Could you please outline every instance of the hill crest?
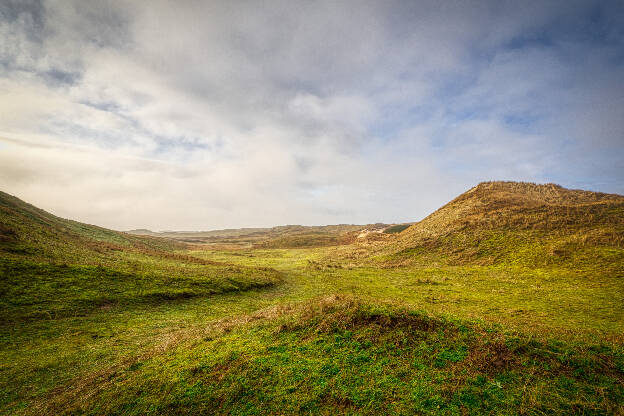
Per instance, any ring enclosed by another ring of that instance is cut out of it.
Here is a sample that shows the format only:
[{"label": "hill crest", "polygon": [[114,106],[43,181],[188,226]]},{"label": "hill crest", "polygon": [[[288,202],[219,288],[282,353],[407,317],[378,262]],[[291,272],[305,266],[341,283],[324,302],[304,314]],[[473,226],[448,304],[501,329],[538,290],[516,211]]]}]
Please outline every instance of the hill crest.
[{"label": "hill crest", "polygon": [[479,198],[484,202],[491,203],[495,201],[506,201],[511,204],[528,206],[549,205],[560,205],[562,206],[584,204],[608,201],[624,200],[624,196],[618,195],[584,190],[568,189],[554,183],[540,184],[528,182],[500,181],[489,181],[480,183],[454,199],[451,203],[468,199]]},{"label": "hill crest", "polygon": [[[420,232],[436,234],[443,233],[458,222],[464,225],[473,224],[477,222],[498,222],[511,219],[514,213],[527,213],[532,210],[546,214],[546,210],[554,215],[563,208],[572,214],[575,208],[598,204],[624,203],[624,196],[581,190],[570,190],[556,184],[539,184],[524,182],[492,181],[481,183],[460,195],[431,214],[421,221],[416,223],[400,234],[403,236]],[[524,223],[534,225],[538,224],[530,219]]]},{"label": "hill crest", "polygon": [[574,257],[580,262],[591,263],[592,256],[604,257],[604,262],[611,267],[616,263],[609,257],[621,252],[620,248],[624,246],[624,196],[580,190],[570,190],[555,184],[542,184],[498,181],[481,183],[460,195],[431,214],[390,239],[368,247],[361,247],[355,251],[357,257],[381,256],[391,264],[426,263],[430,261],[452,264],[490,264],[513,261],[525,265],[537,265],[547,262],[573,262]]}]

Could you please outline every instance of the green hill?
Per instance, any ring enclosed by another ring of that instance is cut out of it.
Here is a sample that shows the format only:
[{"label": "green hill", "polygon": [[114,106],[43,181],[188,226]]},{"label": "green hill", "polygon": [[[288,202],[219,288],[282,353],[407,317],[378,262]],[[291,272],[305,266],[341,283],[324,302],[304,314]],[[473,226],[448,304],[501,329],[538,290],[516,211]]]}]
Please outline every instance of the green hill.
[{"label": "green hill", "polygon": [[279,280],[277,273],[271,270],[237,266],[204,260],[179,253],[186,245],[176,241],[146,236],[136,236],[60,218],[0,191],[0,306],[3,325],[15,320],[88,313],[96,308],[204,296],[233,290],[237,291],[274,284]]},{"label": "green hill", "polygon": [[0,191],[0,250],[7,255],[27,255],[34,258],[53,260],[88,259],[92,257],[102,257],[113,251],[127,249],[150,251],[171,251],[185,248],[184,244],[170,240],[145,237],[140,237],[74,221],[60,218],[10,195]]}]

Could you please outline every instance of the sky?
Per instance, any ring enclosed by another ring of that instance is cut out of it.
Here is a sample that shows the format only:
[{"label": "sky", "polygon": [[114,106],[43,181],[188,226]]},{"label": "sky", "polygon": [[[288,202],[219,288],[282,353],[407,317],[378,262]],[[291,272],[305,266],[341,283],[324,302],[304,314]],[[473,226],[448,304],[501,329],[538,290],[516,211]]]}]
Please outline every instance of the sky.
[{"label": "sky", "polygon": [[217,1],[1,0],[0,5],[0,189],[62,217],[121,230],[141,228],[156,230],[203,230],[232,227],[417,221],[482,180],[511,180],[560,184],[566,187],[624,194],[624,1],[295,1]]}]

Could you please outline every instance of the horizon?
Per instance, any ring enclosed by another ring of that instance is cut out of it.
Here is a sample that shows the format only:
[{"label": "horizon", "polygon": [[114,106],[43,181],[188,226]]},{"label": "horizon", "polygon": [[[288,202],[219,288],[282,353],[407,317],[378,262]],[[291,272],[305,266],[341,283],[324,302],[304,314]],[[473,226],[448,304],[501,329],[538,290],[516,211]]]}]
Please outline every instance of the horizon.
[{"label": "horizon", "polygon": [[418,221],[482,181],[501,180],[559,184],[564,187],[624,195],[624,4],[620,2],[567,1],[514,3],[476,1],[463,3],[417,2],[272,2],[273,7],[241,3],[155,1],[148,3],[43,0],[2,2],[0,10],[0,189],[55,215],[116,230],[217,230],[292,225],[402,223]]},{"label": "horizon", "polygon": [[[416,224],[465,193],[467,193],[481,184],[500,182],[519,183],[542,185],[553,185],[571,191],[587,191],[599,193],[602,192],[589,189],[585,189],[567,188],[555,183],[550,182],[542,183],[518,181],[502,181],[493,180],[481,182],[467,189],[463,192],[453,197],[422,217],[411,221],[397,222],[372,222],[364,224],[348,223],[318,224],[281,224],[265,226],[245,226],[233,228],[207,229],[185,230],[174,230],[170,229],[154,230],[143,228],[136,228],[124,230],[116,230],[121,232],[144,231],[148,231],[152,233],[195,233],[249,229],[271,229],[281,227],[291,227],[295,226],[312,227],[325,227],[347,225],[351,225],[364,226],[381,224],[389,226],[407,224]],[[624,194],[614,193],[606,193],[620,196],[624,196]]]},{"label": "horizon", "polygon": [[[481,182],[467,189],[460,194],[453,197],[422,217],[416,220],[399,222],[373,222],[356,224],[356,223],[309,224],[282,224],[263,226],[249,226],[205,229],[156,229],[140,228],[116,229],[110,228],[114,231],[129,233],[138,232],[147,232],[155,234],[183,234],[187,233],[191,234],[210,233],[210,232],[244,230],[268,230],[283,227],[300,227],[319,228],[337,226],[359,226],[363,227],[373,225],[385,225],[390,227],[396,225],[403,225],[408,224],[413,225],[418,223],[461,196],[470,192],[474,189],[483,184],[498,183],[523,184],[546,186],[550,185],[561,188],[568,191],[582,191],[587,192],[602,193],[602,192],[585,189],[578,189],[566,188],[558,184],[550,182],[543,183],[516,181],[502,181],[492,180]],[[610,195],[624,196],[624,195],[616,193],[604,193]],[[37,208],[42,208],[31,204],[27,201],[21,200]],[[89,225],[101,227],[101,225],[95,224],[86,224]],[[62,218],[69,220],[76,220],[71,218]],[[52,212],[49,213],[56,215]]]}]

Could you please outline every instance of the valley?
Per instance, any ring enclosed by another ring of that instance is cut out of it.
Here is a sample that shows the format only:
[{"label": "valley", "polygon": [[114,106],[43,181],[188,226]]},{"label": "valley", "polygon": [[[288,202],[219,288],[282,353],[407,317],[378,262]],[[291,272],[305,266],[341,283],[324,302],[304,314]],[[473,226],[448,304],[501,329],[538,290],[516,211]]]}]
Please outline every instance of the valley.
[{"label": "valley", "polygon": [[[2,324],[0,328],[0,414],[308,414],[622,414],[624,407],[624,196],[569,190],[555,186],[491,181],[474,187],[420,222],[396,228],[394,232],[361,233],[372,226],[294,227],[250,231],[184,236],[122,233],[61,219],[6,194],[0,194],[0,259]],[[376,223],[380,231],[393,227]]]}]

